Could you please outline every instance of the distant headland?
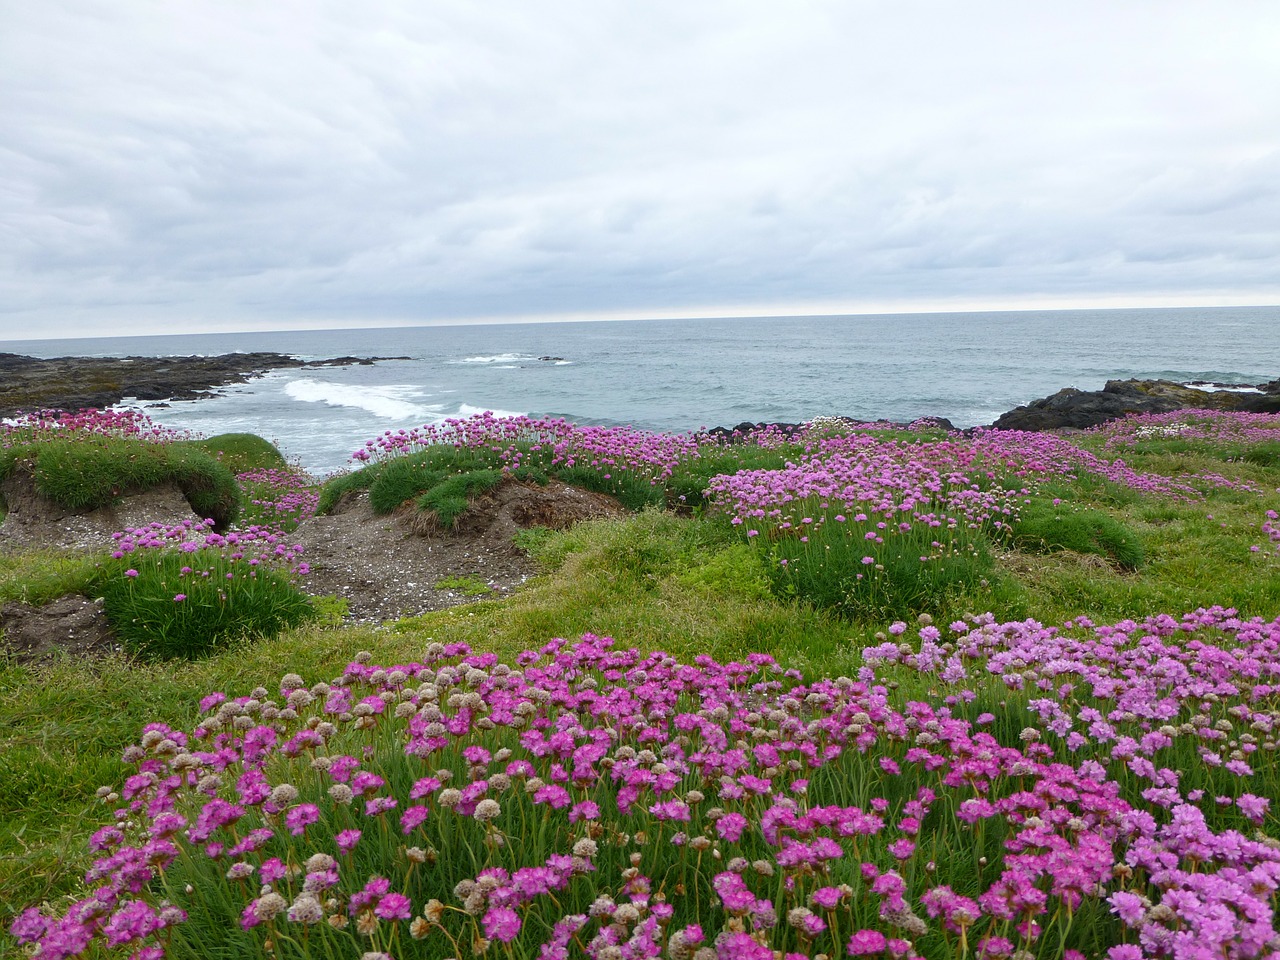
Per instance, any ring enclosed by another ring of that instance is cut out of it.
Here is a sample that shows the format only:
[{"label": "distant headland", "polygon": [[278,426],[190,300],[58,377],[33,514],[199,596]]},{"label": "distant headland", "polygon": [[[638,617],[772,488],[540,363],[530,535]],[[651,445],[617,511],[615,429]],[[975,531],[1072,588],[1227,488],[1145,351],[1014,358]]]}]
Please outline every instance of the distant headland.
[{"label": "distant headland", "polygon": [[380,360],[408,358],[346,356],[319,360],[304,360],[285,354],[270,352],[253,352],[206,356],[191,356],[103,358],[63,357],[45,359],[0,352],[0,416],[53,408],[65,409],[106,408],[130,398],[146,401],[195,400],[215,395],[220,388],[245,381],[272,370],[373,364]]}]

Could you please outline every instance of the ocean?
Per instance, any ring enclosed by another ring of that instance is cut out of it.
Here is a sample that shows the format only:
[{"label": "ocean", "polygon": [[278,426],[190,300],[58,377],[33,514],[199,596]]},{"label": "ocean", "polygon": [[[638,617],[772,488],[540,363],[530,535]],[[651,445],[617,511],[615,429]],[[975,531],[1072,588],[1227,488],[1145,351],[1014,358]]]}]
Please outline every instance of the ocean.
[{"label": "ocean", "polygon": [[409,357],[362,366],[273,372],[208,399],[138,407],[160,424],[204,433],[255,432],[276,442],[291,460],[317,475],[343,469],[364,441],[380,433],[485,411],[564,417],[583,424],[626,424],[673,433],[746,421],[800,422],[823,414],[906,422],[922,416],[944,416],[960,427],[990,423],[1003,412],[1068,386],[1099,390],[1108,379],[1136,377],[1251,385],[1280,377],[1280,307],[1189,308],[946,313],[778,318],[563,322],[13,341],[0,343],[0,350],[42,357],[216,354],[268,350],[314,359],[348,355]]}]

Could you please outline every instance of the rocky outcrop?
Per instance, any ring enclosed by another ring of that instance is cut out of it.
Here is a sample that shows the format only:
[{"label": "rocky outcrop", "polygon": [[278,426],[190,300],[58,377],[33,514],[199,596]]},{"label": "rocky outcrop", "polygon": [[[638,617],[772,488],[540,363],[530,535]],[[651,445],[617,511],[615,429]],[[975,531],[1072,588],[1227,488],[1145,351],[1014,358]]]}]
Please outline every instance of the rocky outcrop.
[{"label": "rocky outcrop", "polygon": [[1068,428],[1085,429],[1131,414],[1171,412],[1182,409],[1209,409],[1252,412],[1280,413],[1280,380],[1258,386],[1255,392],[1239,392],[1232,390],[1207,390],[1172,381],[1131,379],[1108,381],[1101,391],[1085,391],[1069,388],[1003,414],[992,426],[996,429],[1038,431]]},{"label": "rocky outcrop", "polygon": [[147,401],[199,399],[215,393],[218,388],[247,380],[275,369],[367,365],[379,360],[408,358],[363,358],[350,356],[318,360],[303,360],[273,351],[206,356],[100,358],[64,357],[45,359],[0,352],[0,416],[53,408],[71,410],[109,407],[129,397]]},{"label": "rocky outcrop", "polygon": [[908,423],[888,420],[866,421],[844,416],[825,416],[804,423],[766,422],[754,423],[746,420],[733,427],[717,426],[706,431],[706,435],[730,444],[740,442],[758,432],[769,430],[786,437],[791,437],[816,429],[829,429],[839,433],[853,429],[882,428],[932,428],[954,433],[957,429],[949,419],[941,417],[924,417]]}]

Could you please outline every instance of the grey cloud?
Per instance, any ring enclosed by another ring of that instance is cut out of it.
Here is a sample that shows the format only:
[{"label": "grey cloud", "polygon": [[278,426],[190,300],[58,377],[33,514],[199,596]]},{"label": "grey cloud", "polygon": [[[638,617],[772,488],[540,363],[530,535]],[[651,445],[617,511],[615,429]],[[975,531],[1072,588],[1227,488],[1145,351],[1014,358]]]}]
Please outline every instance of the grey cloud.
[{"label": "grey cloud", "polygon": [[585,3],[230,5],[201,0],[178,5],[0,0],[5,25],[0,54],[0,336],[18,336],[32,324],[158,323],[175,314],[219,324],[440,319],[565,313],[606,315],[729,305],[746,310],[918,299],[1162,295],[1221,289],[1265,300],[1279,295],[1280,68],[1272,55],[1280,23],[1252,4],[1211,12],[1190,0],[1141,9],[1094,0],[1062,8],[989,1],[950,10],[928,3]]}]

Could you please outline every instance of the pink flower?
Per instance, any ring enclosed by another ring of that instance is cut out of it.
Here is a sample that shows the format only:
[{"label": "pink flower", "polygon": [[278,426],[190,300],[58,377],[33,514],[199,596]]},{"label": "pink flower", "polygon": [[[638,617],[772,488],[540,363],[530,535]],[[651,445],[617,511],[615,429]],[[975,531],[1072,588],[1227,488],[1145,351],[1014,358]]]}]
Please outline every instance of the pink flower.
[{"label": "pink flower", "polygon": [[486,913],[483,919],[486,938],[499,940],[504,943],[508,943],[518,935],[521,928],[521,920],[514,910],[507,907],[494,906],[490,908]]},{"label": "pink flower", "polygon": [[360,839],[362,832],[358,829],[349,829],[339,832],[335,837],[335,842],[340,851],[344,854],[349,854]]},{"label": "pink flower", "polygon": [[385,920],[408,920],[411,915],[411,903],[408,897],[399,893],[391,892],[382,896],[374,911],[375,915]]},{"label": "pink flower", "polygon": [[320,817],[319,808],[313,804],[301,804],[289,810],[285,816],[285,824],[291,834],[295,836],[301,836],[309,825],[318,821]]},{"label": "pink flower", "polygon": [[887,941],[884,935],[878,931],[867,929],[862,929],[852,934],[846,946],[847,953],[852,956],[870,956],[885,952],[887,946]]}]

